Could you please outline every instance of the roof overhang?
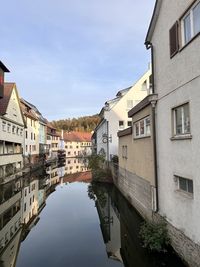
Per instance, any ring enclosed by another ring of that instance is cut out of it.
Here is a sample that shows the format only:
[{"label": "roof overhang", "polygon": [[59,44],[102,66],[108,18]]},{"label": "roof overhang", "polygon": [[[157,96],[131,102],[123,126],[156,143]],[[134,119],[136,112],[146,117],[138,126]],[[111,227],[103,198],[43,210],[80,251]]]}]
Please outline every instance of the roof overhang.
[{"label": "roof overhang", "polygon": [[149,47],[149,43],[150,45],[151,41],[155,27],[159,14],[160,8],[161,8],[162,0],[156,0],[156,2],[154,8],[152,17],[150,23],[147,34],[145,40],[145,44],[148,50]]},{"label": "roof overhang", "polygon": [[5,72],[10,72],[6,66],[0,61],[0,68]]}]

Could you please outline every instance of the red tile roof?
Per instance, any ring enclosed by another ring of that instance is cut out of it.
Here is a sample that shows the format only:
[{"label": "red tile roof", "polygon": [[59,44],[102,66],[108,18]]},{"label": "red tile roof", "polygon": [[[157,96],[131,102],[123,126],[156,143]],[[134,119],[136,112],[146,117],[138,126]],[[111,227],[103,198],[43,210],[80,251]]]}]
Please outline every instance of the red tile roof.
[{"label": "red tile roof", "polygon": [[76,182],[81,182],[90,183],[92,180],[92,173],[89,171],[85,172],[81,172],[72,174],[65,175],[63,178],[63,182],[65,183],[67,182],[71,183]]},{"label": "red tile roof", "polygon": [[91,138],[92,134],[87,132],[70,132],[68,133],[64,133],[64,140],[70,142],[74,142],[72,141],[79,142],[91,142]]},{"label": "red tile roof", "polygon": [[4,83],[4,96],[1,100],[0,98],[0,115],[4,115],[6,112],[7,108],[10,98],[12,91],[15,85],[15,83]]}]

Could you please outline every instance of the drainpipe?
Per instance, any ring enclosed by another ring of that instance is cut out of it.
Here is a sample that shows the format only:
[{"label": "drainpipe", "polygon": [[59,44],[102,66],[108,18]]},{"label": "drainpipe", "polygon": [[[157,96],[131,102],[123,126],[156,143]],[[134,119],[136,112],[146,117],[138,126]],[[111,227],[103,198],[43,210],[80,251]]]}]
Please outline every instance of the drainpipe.
[{"label": "drainpipe", "polygon": [[107,162],[109,168],[109,123],[107,120]]},{"label": "drainpipe", "polygon": [[[157,154],[157,149],[156,126],[156,120],[155,122],[156,112],[155,108],[156,106],[156,101],[152,102],[152,119],[153,137],[153,142],[154,160],[154,164],[155,178],[156,196],[156,205],[155,212],[158,212],[159,210],[159,203],[158,186],[158,172],[157,167],[158,169]],[[145,44],[146,46],[146,50],[151,49],[151,56],[152,74],[152,94],[155,94],[155,83],[154,66],[154,51],[153,46],[151,42],[146,42]]]}]

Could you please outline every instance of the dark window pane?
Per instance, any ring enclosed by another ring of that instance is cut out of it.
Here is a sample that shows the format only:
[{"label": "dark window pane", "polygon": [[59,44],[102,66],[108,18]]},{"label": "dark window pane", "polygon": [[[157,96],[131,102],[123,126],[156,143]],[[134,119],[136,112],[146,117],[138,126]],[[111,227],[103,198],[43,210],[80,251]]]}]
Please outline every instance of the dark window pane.
[{"label": "dark window pane", "polygon": [[187,183],[186,179],[179,177],[179,188],[182,190],[187,191]]},{"label": "dark window pane", "polygon": [[188,180],[188,191],[189,193],[193,193],[193,181],[192,180]]}]

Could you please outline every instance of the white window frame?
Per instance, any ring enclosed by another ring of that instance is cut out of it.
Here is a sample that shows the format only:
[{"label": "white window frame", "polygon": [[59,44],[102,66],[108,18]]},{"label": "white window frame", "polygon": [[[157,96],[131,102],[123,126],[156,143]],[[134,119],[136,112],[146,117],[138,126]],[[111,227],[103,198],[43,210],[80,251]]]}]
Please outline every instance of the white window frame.
[{"label": "white window frame", "polygon": [[[134,139],[142,138],[146,137],[150,137],[151,135],[151,122],[150,115],[149,115],[144,118],[138,121],[133,124],[134,128]],[[147,133],[147,127],[146,120],[149,119],[150,121],[150,133]],[[141,126],[140,128],[141,122],[145,123],[144,124],[144,133],[141,133]],[[140,127],[139,128],[139,133],[140,134],[136,135],[136,126]]]},{"label": "white window frame", "polygon": [[[194,184],[192,179],[189,179],[178,175],[174,175],[174,178],[177,183],[178,188],[178,192],[179,191],[192,195],[194,194]],[[182,187],[181,189],[180,183],[180,179],[181,179],[185,180],[186,184],[186,189],[185,191]],[[192,192],[189,191],[189,182],[192,182]]]},{"label": "white window frame", "polygon": [[7,125],[5,121],[2,121],[2,131],[6,132],[6,127]]},{"label": "white window frame", "polygon": [[[198,1],[194,3],[194,4],[190,9],[184,16],[181,20],[181,31],[182,35],[181,33],[182,39],[182,46],[184,46],[192,40],[193,38],[194,37],[200,33],[200,31],[195,34],[194,31],[194,26],[193,11],[196,6],[200,4],[200,0],[198,0]],[[190,20],[190,25],[191,37],[189,41],[187,42],[185,42],[185,31],[184,22],[186,18],[189,14]]]},{"label": "white window frame", "polygon": [[[172,109],[173,115],[173,136],[186,136],[191,135],[191,126],[190,113],[190,109],[189,102],[184,104],[183,104],[179,106],[175,107]],[[184,118],[184,106],[185,106],[188,105],[189,111],[189,118],[190,130],[187,134],[185,131]],[[179,108],[181,108],[182,122],[182,133],[177,133],[177,129],[176,116],[176,110]]]},{"label": "white window frame", "polygon": [[[124,129],[124,121],[123,120],[119,120],[118,124],[119,122],[119,129],[122,130]],[[120,125],[120,122],[123,122],[123,125]]]}]

